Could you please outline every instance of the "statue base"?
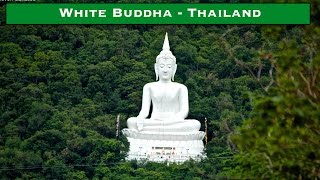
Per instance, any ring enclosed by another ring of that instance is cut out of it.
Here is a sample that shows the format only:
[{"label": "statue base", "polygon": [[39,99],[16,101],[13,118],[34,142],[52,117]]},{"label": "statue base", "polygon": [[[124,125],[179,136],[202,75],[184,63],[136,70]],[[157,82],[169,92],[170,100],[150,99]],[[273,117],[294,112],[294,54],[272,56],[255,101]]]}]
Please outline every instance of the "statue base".
[{"label": "statue base", "polygon": [[137,160],[141,161],[145,160],[147,161],[162,162],[172,162],[181,163],[185,161],[190,159],[199,160],[202,158],[206,157],[203,151],[204,147],[202,140],[206,134],[202,131],[190,132],[149,132],[145,131],[139,132],[135,130],[129,129],[123,129],[122,132],[126,137],[130,144],[127,160]]}]

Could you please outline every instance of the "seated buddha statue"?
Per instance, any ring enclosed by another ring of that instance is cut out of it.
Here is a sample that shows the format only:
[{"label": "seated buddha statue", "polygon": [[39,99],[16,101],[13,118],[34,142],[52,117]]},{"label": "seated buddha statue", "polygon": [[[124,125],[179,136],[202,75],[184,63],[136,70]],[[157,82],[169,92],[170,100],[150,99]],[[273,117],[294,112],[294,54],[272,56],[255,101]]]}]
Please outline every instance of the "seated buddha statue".
[{"label": "seated buddha statue", "polygon": [[[174,82],[174,78],[177,68],[176,59],[170,50],[168,37],[166,32],[162,50],[156,59],[156,62],[154,66],[156,77],[156,82],[147,83],[143,88],[142,107],[138,117],[132,117],[127,120],[128,129],[134,130],[142,132],[146,131],[150,132],[190,132],[199,131],[201,125],[199,121],[195,120],[186,120],[189,111],[188,96],[188,90],[186,86],[182,84]],[[150,119],[148,118],[151,105],[151,102],[153,107]]]}]

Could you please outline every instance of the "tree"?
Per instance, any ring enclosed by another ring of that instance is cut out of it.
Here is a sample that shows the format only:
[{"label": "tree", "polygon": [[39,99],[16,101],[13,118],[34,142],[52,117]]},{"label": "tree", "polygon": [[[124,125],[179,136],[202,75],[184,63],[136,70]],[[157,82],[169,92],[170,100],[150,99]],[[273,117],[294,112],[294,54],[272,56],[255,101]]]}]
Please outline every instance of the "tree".
[{"label": "tree", "polygon": [[[320,79],[320,28],[312,25],[304,27],[282,27],[278,33],[274,33],[274,37],[278,38],[279,43],[277,49],[272,55],[273,57],[272,62],[277,72],[275,78],[276,86],[271,88],[267,95],[256,95],[254,101],[252,116],[242,127],[234,138],[240,151],[236,158],[239,164],[237,168],[231,171],[234,174],[249,178],[256,177],[266,178],[305,179],[315,179],[320,177],[320,165],[319,161],[320,153],[319,148],[320,144],[319,140],[320,94],[320,84],[318,83]],[[280,34],[288,34],[282,38]],[[271,32],[267,27],[265,30]]]}]

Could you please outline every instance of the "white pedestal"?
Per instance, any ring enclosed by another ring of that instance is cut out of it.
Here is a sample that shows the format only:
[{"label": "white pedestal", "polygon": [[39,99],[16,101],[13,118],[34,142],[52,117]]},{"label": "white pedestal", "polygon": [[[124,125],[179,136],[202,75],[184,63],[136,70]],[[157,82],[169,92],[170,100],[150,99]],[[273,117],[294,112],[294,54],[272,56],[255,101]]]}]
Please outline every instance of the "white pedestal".
[{"label": "white pedestal", "polygon": [[139,132],[134,130],[128,129],[123,129],[122,132],[127,138],[130,144],[127,160],[144,160],[158,162],[164,162],[164,161],[181,163],[191,158],[197,160],[206,157],[203,151],[204,147],[202,140],[204,137],[205,133],[201,131],[193,132],[165,132]]}]

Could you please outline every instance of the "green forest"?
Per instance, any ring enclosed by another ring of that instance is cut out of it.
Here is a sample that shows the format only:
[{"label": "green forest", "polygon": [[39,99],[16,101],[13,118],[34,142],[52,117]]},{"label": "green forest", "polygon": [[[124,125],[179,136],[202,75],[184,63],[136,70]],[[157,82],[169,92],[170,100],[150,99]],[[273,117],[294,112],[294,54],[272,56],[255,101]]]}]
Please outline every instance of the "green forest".
[{"label": "green forest", "polygon": [[[0,5],[0,179],[250,179],[320,179],[320,1],[311,1],[311,25],[305,25],[5,25],[5,4]],[[168,32],[171,50],[176,57],[178,66],[175,81],[186,85],[189,91],[190,119],[198,119],[202,125],[201,130],[205,131],[205,119],[208,120],[208,140],[205,146],[206,158],[200,161],[191,160],[179,165],[162,163],[129,161],[125,159],[129,144],[123,135],[116,137],[116,118],[120,115],[120,129],[126,128],[127,118],[137,116],[141,107],[142,88],[146,83],[155,81],[154,67],[155,59],[161,50],[164,36]],[[222,1],[218,2],[261,2],[259,1]],[[281,2],[310,2],[287,0]],[[190,1],[173,1],[181,3]],[[206,3],[214,1],[198,1]],[[100,3],[107,1],[92,1]]]}]

